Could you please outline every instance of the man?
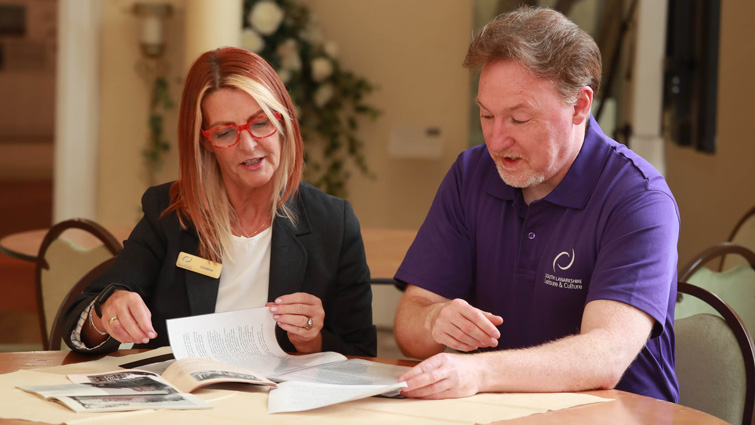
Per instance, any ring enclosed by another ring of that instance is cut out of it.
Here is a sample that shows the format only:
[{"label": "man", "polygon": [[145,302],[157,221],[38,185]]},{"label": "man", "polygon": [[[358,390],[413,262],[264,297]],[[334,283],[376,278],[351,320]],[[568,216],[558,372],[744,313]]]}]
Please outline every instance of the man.
[{"label": "man", "polygon": [[[561,14],[547,9],[522,8],[494,19],[472,39],[465,61],[467,67],[481,67],[477,100],[485,144],[462,152],[443,181],[425,221],[395,278],[407,287],[396,316],[396,339],[405,355],[427,359],[400,378],[408,383],[405,396],[427,398],[463,397],[480,392],[549,392],[615,388],[670,401],[678,401],[678,385],[674,371],[673,315],[676,289],[676,271],[679,218],[677,205],[665,181],[651,165],[624,146],[606,137],[589,113],[600,83],[601,57],[594,40]],[[442,353],[446,348],[475,354]]]}]

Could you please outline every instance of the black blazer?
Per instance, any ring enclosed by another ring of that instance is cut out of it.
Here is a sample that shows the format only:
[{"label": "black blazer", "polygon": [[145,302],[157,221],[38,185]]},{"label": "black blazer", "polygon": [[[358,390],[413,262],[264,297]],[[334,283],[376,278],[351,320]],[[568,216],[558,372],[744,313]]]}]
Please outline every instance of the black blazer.
[{"label": "black blazer", "polygon": [[[301,184],[297,193],[287,204],[297,219],[295,224],[285,218],[278,217],[273,221],[268,302],[279,296],[296,292],[305,292],[320,297],[325,313],[322,350],[339,352],[346,355],[376,356],[376,329],[372,323],[370,278],[358,221],[348,202],[326,194],[308,184]],[[168,207],[170,183],[149,188],[142,197],[143,217],[125,242],[112,267],[89,285],[66,313],[63,331],[65,342],[72,347],[70,338],[83,311],[103,288],[111,283],[123,284],[140,295],[152,313],[152,324],[159,335],[147,344],[136,344],[133,348],[153,348],[169,345],[166,324],[167,319],[214,313],[220,280],[176,267],[179,251],[198,255],[199,240],[193,226],[182,231],[176,213],[160,218],[160,214]],[[278,342],[286,352],[296,352],[285,331],[276,326]],[[99,348],[84,352],[100,354],[116,350],[120,344],[112,338]]]}]

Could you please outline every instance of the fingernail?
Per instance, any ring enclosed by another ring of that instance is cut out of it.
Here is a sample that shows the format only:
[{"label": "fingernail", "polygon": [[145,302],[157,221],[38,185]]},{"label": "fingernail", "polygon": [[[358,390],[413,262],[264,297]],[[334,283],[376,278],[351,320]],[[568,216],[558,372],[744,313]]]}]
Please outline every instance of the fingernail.
[{"label": "fingernail", "polygon": [[273,312],[277,311],[277,307],[272,307],[269,309]]},{"label": "fingernail", "polygon": [[278,320],[280,317],[280,315],[275,315],[273,316],[274,320]]},{"label": "fingernail", "polygon": [[149,342],[149,338],[144,338],[142,341],[143,344],[145,344]]},{"label": "fingernail", "polygon": [[149,334],[148,335],[150,339],[155,338],[156,336],[154,332],[149,332]]},{"label": "fingernail", "polygon": [[279,298],[280,299],[276,299],[275,302],[277,304],[283,303],[281,302],[283,301]]}]

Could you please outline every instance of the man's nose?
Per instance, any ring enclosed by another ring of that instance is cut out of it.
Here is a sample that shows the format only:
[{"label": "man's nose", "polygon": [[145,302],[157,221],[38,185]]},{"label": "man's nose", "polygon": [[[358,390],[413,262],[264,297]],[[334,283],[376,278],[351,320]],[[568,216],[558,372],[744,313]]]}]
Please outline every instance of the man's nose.
[{"label": "man's nose", "polygon": [[496,152],[500,152],[506,150],[514,144],[514,139],[511,133],[503,121],[504,120],[496,120],[496,122],[491,124],[487,131],[483,133],[486,144],[491,151]]}]

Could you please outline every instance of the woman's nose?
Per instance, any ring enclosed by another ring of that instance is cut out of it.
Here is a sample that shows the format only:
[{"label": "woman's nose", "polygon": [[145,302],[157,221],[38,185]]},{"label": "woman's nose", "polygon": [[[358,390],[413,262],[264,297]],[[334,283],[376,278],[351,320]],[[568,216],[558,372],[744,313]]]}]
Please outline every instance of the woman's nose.
[{"label": "woman's nose", "polygon": [[244,148],[248,148],[253,151],[257,144],[257,140],[252,137],[251,132],[248,128],[244,128],[239,135],[240,139],[239,141],[239,145],[243,145]]}]

